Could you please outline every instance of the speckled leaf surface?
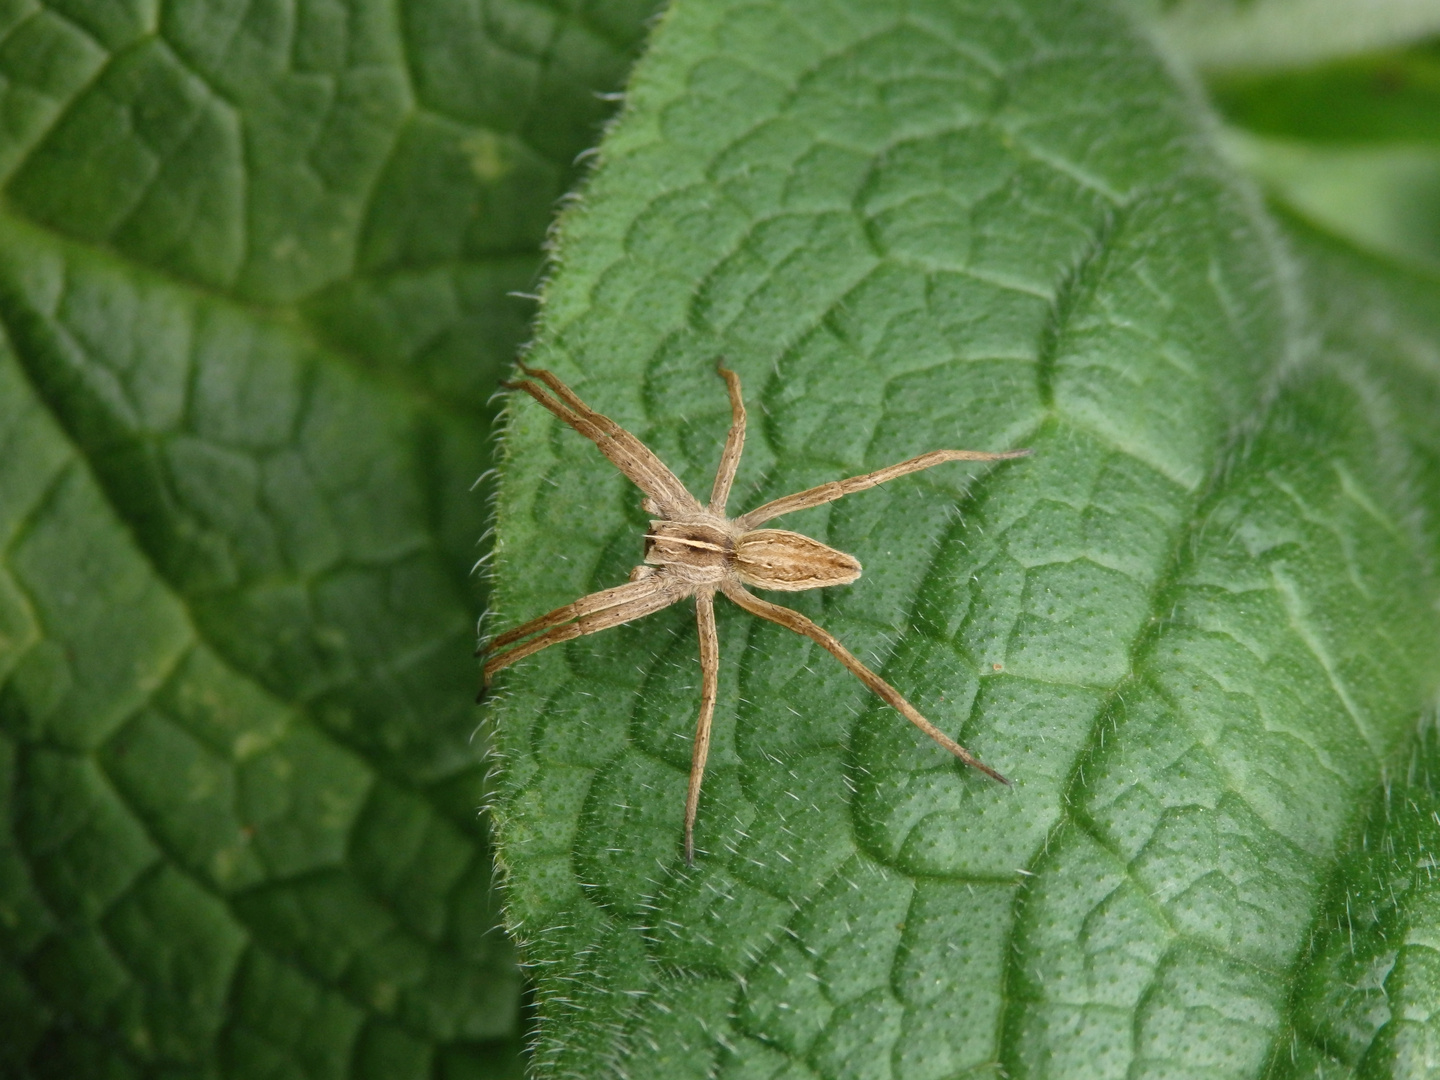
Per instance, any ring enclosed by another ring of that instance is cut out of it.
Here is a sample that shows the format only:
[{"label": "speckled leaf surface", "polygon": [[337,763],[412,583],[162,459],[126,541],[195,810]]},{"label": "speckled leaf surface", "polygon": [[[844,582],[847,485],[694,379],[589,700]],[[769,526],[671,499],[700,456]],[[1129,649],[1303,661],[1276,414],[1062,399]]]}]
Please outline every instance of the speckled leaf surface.
[{"label": "speckled leaf surface", "polygon": [[[1428,858],[1430,742],[1417,734],[1437,686],[1433,511],[1440,506],[1432,419],[1440,378],[1433,283],[1399,284],[1348,256],[1322,261],[1231,177],[1209,141],[1205,106],[1163,64],[1143,32],[1102,4],[681,0],[661,24],[583,200],[563,220],[533,359],[648,441],[696,492],[706,491],[728,420],[717,355],[744,377],[753,426],[732,509],[938,447],[1035,448],[1033,458],[990,469],[948,466],[783,521],[859,556],[867,572],[853,587],[787,597],[874,663],[934,720],[1016,781],[1008,790],[964,771],[807,641],[720,604],[721,695],[692,872],[681,861],[681,813],[700,678],[690,605],[540,654],[503,677],[494,716],[505,769],[498,807],[511,923],[538,978],[541,1076],[823,1078],[1347,1076],[1418,1075],[1381,1043],[1427,1051],[1425,891]],[[524,398],[510,406],[498,542],[496,629],[620,581],[641,556],[639,495],[581,438]],[[1374,911],[1363,950],[1342,935],[1351,894]],[[1404,972],[1387,983],[1383,956],[1406,945]]]},{"label": "speckled leaf surface", "polygon": [[[1287,1037],[1278,1048],[1273,1076],[1287,1078],[1429,1076],[1440,1064],[1440,912],[1435,899],[1435,860],[1440,824],[1440,756],[1432,710],[1404,754],[1393,763],[1361,805],[1362,822],[1329,875],[1306,954],[1295,970]],[[1363,385],[1385,440],[1404,445],[1405,482],[1432,521],[1440,501],[1440,393],[1434,377],[1440,350],[1440,287],[1364,257],[1297,222],[1289,230],[1309,292],[1317,300],[1315,325],[1320,349],[1335,363],[1365,372]],[[1432,529],[1426,553],[1432,564],[1437,550]]]},{"label": "speckled leaf surface", "polygon": [[529,306],[505,293],[533,288],[552,205],[574,178],[573,157],[592,142],[641,37],[648,3],[284,2],[17,0],[0,4],[0,816],[0,1075],[7,1077],[446,1077],[517,1075],[521,977],[499,923],[474,707],[473,623],[481,599],[470,573],[488,511],[472,483],[489,466],[493,387],[523,335]]}]

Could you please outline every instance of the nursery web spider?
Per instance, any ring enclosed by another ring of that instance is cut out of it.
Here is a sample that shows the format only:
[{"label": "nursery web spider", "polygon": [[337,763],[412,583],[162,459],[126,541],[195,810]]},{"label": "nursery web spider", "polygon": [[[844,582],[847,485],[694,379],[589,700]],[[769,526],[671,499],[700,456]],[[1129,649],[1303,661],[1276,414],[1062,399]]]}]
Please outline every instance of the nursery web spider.
[{"label": "nursery web spider", "polygon": [[739,376],[723,367],[718,369],[728,388],[733,417],[707,506],[700,503],[641,440],[589,407],[553,373],[520,365],[529,380],[504,384],[524,391],[561,420],[592,441],[609,460],[644,492],[643,509],[655,516],[645,537],[644,564],[634,567],[627,584],[593,593],[493,638],[481,651],[490,654],[484,666],[485,685],[502,669],[551,645],[627,623],[695,596],[703,684],[684,817],[686,863],[693,864],[693,833],[717,696],[719,652],[713,604],[717,590],[745,610],[808,637],[827,650],[871,690],[959,760],[1003,783],[1009,782],[936,727],[887,682],[862,663],[833,636],[804,615],[751,594],[745,586],[790,592],[852,583],[862,575],[857,559],[796,532],[757,527],[782,515],[824,504],[907,474],[952,461],[997,461],[1028,455],[1028,449],[996,453],[960,450],[935,450],[867,474],[825,484],[777,499],[731,520],[725,509],[745,443],[746,415]]}]

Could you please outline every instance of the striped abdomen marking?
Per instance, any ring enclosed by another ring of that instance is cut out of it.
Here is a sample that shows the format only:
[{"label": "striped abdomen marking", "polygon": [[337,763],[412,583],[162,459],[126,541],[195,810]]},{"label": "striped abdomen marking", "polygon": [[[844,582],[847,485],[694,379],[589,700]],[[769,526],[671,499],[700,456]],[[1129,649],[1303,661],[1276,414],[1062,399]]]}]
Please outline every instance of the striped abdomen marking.
[{"label": "striped abdomen marking", "polygon": [[857,559],[801,534],[786,530],[762,529],[744,533],[736,543],[734,560],[736,572],[744,583],[762,589],[796,591],[851,583],[861,577],[862,567]]}]

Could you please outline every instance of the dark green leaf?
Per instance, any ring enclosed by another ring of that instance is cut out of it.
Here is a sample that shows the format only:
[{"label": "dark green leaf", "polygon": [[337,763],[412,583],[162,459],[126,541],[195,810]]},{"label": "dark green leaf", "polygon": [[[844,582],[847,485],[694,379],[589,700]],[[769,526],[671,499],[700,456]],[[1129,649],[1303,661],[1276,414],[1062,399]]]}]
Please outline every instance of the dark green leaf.
[{"label": "dark green leaf", "polygon": [[592,141],[636,46],[651,3],[320,3],[65,0],[0,6],[0,611],[0,1075],[30,1077],[480,1077],[517,1075],[521,978],[499,923],[474,708],[473,621],[480,599],[470,575],[486,520],[486,493],[470,489],[490,463],[491,392],[525,331],[529,302],[506,294],[533,288],[551,207],[577,175],[572,159]]},{"label": "dark green leaf", "polygon": [[1403,52],[1358,57],[1297,71],[1219,74],[1209,82],[1217,106],[1231,122],[1261,134],[1345,145],[1404,142],[1440,143],[1440,44],[1433,43]]}]

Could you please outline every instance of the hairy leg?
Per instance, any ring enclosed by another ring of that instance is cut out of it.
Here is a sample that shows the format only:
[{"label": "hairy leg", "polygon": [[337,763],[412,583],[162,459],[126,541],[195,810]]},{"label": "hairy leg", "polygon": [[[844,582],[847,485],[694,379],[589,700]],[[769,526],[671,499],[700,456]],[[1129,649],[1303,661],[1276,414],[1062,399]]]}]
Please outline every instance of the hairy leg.
[{"label": "hairy leg", "polygon": [[863,664],[831,634],[800,613],[757,597],[737,583],[727,582],[720,586],[725,595],[739,606],[759,616],[812,639],[830,652],[870,689],[943,747],[964,763],[1007,785],[1009,781],[999,772],[975,758],[971,753],[933,725],[890,684]]},{"label": "hairy leg", "polygon": [[692,763],[685,808],[684,828],[686,865],[694,865],[694,827],[711,736],[711,728],[718,692],[719,647],[714,614],[714,591],[696,592],[696,607],[702,680],[701,701],[692,753]]},{"label": "hairy leg", "polygon": [[574,620],[586,615],[613,607],[651,592],[651,588],[636,588],[637,582],[633,582],[590,594],[528,622],[496,636],[477,651],[476,656],[502,649],[514,642],[557,625]]},{"label": "hairy leg", "polygon": [[590,439],[611,462],[654,501],[660,513],[667,518],[698,511],[699,504],[674,474],[636,437],[607,417],[591,409],[551,372],[520,365],[526,375],[539,380],[554,393],[554,397],[532,382],[522,381],[503,384],[511,388],[523,390],[548,410],[581,434]]},{"label": "hairy leg", "polygon": [[746,428],[746,414],[739,375],[720,365],[717,369],[726,382],[732,411],[732,420],[712,490],[710,501],[710,511],[723,516],[731,489],[743,452]]},{"label": "hairy leg", "polygon": [[[690,587],[670,581],[660,573],[583,599],[575,604],[608,594],[626,593],[624,600],[584,614],[565,625],[555,626],[524,642],[491,656],[483,666],[484,683],[488,685],[495,673],[524,658],[555,644],[624,624],[663,609],[690,595]],[[534,621],[540,623],[576,605],[571,604]]]},{"label": "hairy leg", "polygon": [[952,461],[989,461],[1006,460],[1027,456],[1032,452],[1026,449],[994,453],[960,450],[936,450],[863,475],[828,483],[771,501],[735,519],[735,524],[743,530],[752,529],[776,517],[833,501],[849,494],[865,490],[905,475]]}]

